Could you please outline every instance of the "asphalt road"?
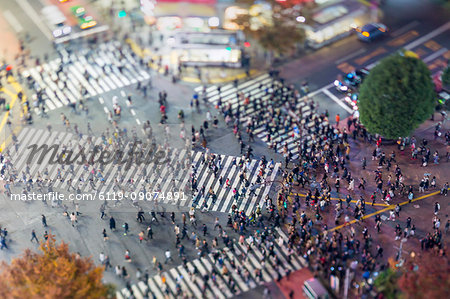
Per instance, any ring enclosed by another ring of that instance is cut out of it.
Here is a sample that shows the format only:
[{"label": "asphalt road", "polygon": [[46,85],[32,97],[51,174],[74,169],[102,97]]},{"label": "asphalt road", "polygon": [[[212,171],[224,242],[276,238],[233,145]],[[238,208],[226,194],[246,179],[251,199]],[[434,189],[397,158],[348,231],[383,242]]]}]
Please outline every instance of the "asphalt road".
[{"label": "asphalt road", "polygon": [[[311,91],[323,88],[333,82],[337,77],[355,69],[366,67],[399,50],[413,41],[422,37],[437,28],[445,24],[450,16],[450,12],[443,10],[438,1],[426,0],[416,0],[412,1],[400,0],[387,0],[382,7],[383,12],[380,21],[388,26],[390,30],[389,36],[371,43],[364,43],[360,41],[353,35],[304,56],[279,67],[281,77],[287,81],[298,86],[304,81],[308,82]],[[321,93],[314,98],[324,110],[328,110],[332,120],[338,112],[342,117],[349,115],[349,111],[340,106],[328,96]],[[433,38],[421,57],[426,57],[434,51],[438,51],[444,48],[450,48],[450,42],[447,31]],[[329,91],[334,93],[333,87]],[[343,95],[336,94],[339,98]]]}]

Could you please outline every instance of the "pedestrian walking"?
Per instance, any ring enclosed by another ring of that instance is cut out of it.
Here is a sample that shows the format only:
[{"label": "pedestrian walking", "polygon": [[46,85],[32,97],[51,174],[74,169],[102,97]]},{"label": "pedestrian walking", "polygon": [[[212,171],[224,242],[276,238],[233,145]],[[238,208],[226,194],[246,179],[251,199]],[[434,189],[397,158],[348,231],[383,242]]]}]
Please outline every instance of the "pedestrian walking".
[{"label": "pedestrian walking", "polygon": [[107,215],[105,214],[106,206],[105,208],[106,203],[107,202],[103,203],[102,203],[100,207],[100,217],[103,221],[103,218]]},{"label": "pedestrian walking", "polygon": [[203,236],[206,236],[207,232],[207,228],[206,224],[203,224],[203,229],[202,227],[203,232]]},{"label": "pedestrian walking", "polygon": [[99,260],[102,265],[104,265],[106,258],[106,256],[102,251],[99,255]]},{"label": "pedestrian walking", "polygon": [[153,268],[154,269],[156,269],[158,261],[156,257],[157,256],[153,256],[152,260]]},{"label": "pedestrian walking", "polygon": [[121,226],[124,228],[124,231],[123,235],[125,236],[127,235],[129,230],[129,226],[127,222],[126,222]]},{"label": "pedestrian walking", "polygon": [[142,209],[143,208],[140,208],[137,214],[137,222],[138,220],[141,224],[144,220],[145,221],[144,213]]},{"label": "pedestrian walking", "polygon": [[1,237],[0,235],[0,249],[3,250],[3,248],[9,249],[8,248],[8,247],[6,243],[6,237],[2,235]]},{"label": "pedestrian walking", "polygon": [[172,261],[173,263],[173,258],[171,257],[171,253],[169,249],[168,248],[165,252],[165,263],[166,265],[168,261]]},{"label": "pedestrian walking", "polygon": [[76,222],[77,224],[77,217],[75,213],[76,212],[72,212],[70,216],[70,218],[72,226],[73,228],[75,225]]},{"label": "pedestrian walking", "polygon": [[34,229],[33,229],[31,233],[31,240],[29,241],[33,242],[33,240],[36,240],[37,243],[39,243],[39,241],[36,235],[36,233]]},{"label": "pedestrian walking", "polygon": [[440,204],[437,202],[435,202],[434,209],[434,215],[438,215],[438,214],[440,210]]},{"label": "pedestrian walking", "polygon": [[109,238],[107,234],[106,229],[103,229],[102,233],[104,241],[105,243]]},{"label": "pedestrian walking", "polygon": [[110,230],[115,231],[116,229],[116,222],[114,218],[112,217],[114,216],[110,216],[109,223]]},{"label": "pedestrian walking", "polygon": [[147,238],[149,239],[153,239],[153,231],[151,226],[149,225],[147,228]]},{"label": "pedestrian walking", "polygon": [[132,261],[131,258],[130,253],[128,249],[126,249],[125,254],[125,260],[126,262],[130,262]]},{"label": "pedestrian walking", "polygon": [[44,227],[47,227],[47,223],[46,216],[42,214],[41,217],[42,215],[42,223]]},{"label": "pedestrian walking", "polygon": [[401,209],[400,205],[398,204],[397,204],[394,209],[395,211],[396,216],[399,218],[400,213]]}]

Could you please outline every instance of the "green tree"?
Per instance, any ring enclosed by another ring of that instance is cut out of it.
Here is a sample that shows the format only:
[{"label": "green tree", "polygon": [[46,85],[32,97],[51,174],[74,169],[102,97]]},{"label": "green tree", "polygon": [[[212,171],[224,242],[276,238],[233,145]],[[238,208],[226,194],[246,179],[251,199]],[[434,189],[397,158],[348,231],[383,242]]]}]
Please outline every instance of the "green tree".
[{"label": "green tree", "polygon": [[450,65],[448,65],[446,69],[444,71],[442,75],[442,82],[444,87],[450,87]]},{"label": "green tree", "polygon": [[374,285],[377,291],[378,292],[383,294],[385,298],[390,299],[395,299],[399,297],[399,291],[396,285],[397,283],[398,277],[398,273],[394,270],[390,268],[388,268],[388,269],[380,273],[378,277],[374,280]]},{"label": "green tree", "polygon": [[377,66],[373,68],[368,76],[361,86],[359,97],[359,108],[361,121],[371,133],[377,133],[387,138],[394,139],[407,136],[429,117],[433,111],[435,106],[435,94],[430,72],[425,63],[419,59],[410,57],[406,57],[400,54],[394,54],[382,60]]},{"label": "green tree", "polygon": [[40,252],[34,252],[28,249],[19,257],[12,260],[10,265],[2,261],[0,273],[0,298],[28,298],[32,299],[36,298],[78,298],[82,299],[97,298],[107,298],[112,289],[102,283],[103,271],[103,267],[96,267],[91,259],[80,257],[75,254],[70,252],[67,244],[63,242],[59,245],[55,243],[53,235],[45,242],[41,243]]},{"label": "green tree", "polygon": [[[234,22],[239,25],[247,37],[254,39],[266,50],[280,54],[285,54],[295,49],[296,45],[303,42],[305,37],[304,30],[299,27],[299,22],[295,19],[302,14],[305,15],[308,8],[301,6],[302,2],[310,2],[301,0],[280,2],[273,0],[269,0],[265,2],[271,5],[271,10],[263,9],[259,11],[255,10],[252,14],[244,14],[238,15]],[[257,0],[240,0],[239,2],[249,7],[255,4]]]}]

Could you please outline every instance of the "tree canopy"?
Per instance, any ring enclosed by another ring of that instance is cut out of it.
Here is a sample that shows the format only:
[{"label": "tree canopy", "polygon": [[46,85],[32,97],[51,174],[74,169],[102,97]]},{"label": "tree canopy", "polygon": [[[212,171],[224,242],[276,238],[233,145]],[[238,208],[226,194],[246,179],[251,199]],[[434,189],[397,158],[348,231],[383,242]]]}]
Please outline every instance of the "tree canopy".
[{"label": "tree canopy", "polygon": [[108,287],[102,284],[103,268],[95,266],[91,259],[80,257],[75,254],[70,252],[67,244],[62,242],[58,246],[52,237],[40,245],[39,252],[34,252],[28,249],[19,257],[12,260],[10,265],[2,261],[2,268],[0,271],[0,298],[80,298],[107,298]]},{"label": "tree canopy", "polygon": [[[299,27],[299,22],[295,19],[302,14],[306,14],[307,8],[301,5],[312,1],[304,0],[293,0],[281,2],[274,0],[270,0],[265,2],[271,5],[271,9],[252,10],[252,14],[241,14],[233,21],[238,24],[246,35],[254,39],[259,42],[261,46],[267,50],[282,54],[290,51],[295,48],[296,44],[303,42],[305,37],[304,30]],[[237,1],[248,6],[256,5],[258,1],[254,0],[241,0]]]},{"label": "tree canopy", "polygon": [[406,258],[404,263],[399,269],[395,265],[397,262],[391,259],[389,261],[390,267],[380,273],[376,279],[374,284],[377,292],[383,294],[384,298],[392,299],[401,298],[415,299],[428,298],[447,298],[450,290],[450,281],[449,277],[450,269],[450,265],[447,256],[431,251],[429,252],[423,252],[418,255],[414,254]]},{"label": "tree canopy", "polygon": [[370,133],[377,133],[387,138],[394,139],[407,136],[429,117],[434,110],[436,97],[434,90],[430,72],[425,63],[419,59],[411,57],[406,57],[398,53],[384,59],[376,66],[372,70],[360,87],[359,102],[360,119]]},{"label": "tree canopy", "polygon": [[444,86],[448,88],[449,86],[450,88],[450,66],[449,64],[443,72],[442,77],[442,82]]},{"label": "tree canopy", "polygon": [[375,287],[378,292],[383,294],[385,298],[389,299],[393,299],[398,298],[399,293],[400,293],[397,287],[398,274],[396,270],[389,268],[379,274],[374,283]]}]

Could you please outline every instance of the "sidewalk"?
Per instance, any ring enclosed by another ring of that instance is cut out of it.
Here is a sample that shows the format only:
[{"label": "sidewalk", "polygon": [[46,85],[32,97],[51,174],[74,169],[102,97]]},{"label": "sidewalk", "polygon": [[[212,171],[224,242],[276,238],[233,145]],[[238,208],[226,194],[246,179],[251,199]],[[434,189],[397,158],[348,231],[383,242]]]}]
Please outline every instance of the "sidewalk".
[{"label": "sidewalk", "polygon": [[2,42],[0,50],[0,60],[4,60],[8,63],[13,63],[16,55],[20,49],[20,45],[19,40],[17,37],[18,33],[14,31],[12,27],[4,15],[8,16],[9,14],[14,20],[14,17],[10,11],[6,11],[1,13],[0,14],[0,39]]},{"label": "sidewalk", "polygon": [[[249,76],[254,76],[260,72],[256,70],[251,70],[247,73],[243,68],[210,67],[203,67],[199,68],[191,67],[183,67],[179,79],[185,82],[199,84],[218,84],[232,81],[236,79],[240,80]],[[160,73],[165,74],[165,65],[157,62],[165,60],[159,54],[154,52],[148,48],[142,48],[137,42],[130,38],[129,37],[126,41],[130,46],[134,53],[141,58],[150,60],[148,64],[151,68]],[[169,74],[178,73],[178,71],[173,70],[171,66],[168,66],[169,70]]]},{"label": "sidewalk", "polygon": [[307,299],[303,293],[303,285],[305,281],[313,276],[313,275],[308,268],[303,268],[303,269],[296,271],[292,273],[288,276],[284,277],[278,282],[276,284],[283,294],[285,298],[302,299]]},{"label": "sidewalk", "polygon": [[[396,154],[396,162],[392,164],[391,170],[387,171],[385,165],[381,168],[383,175],[383,180],[386,181],[389,174],[393,177],[396,163],[400,166],[404,179],[405,186],[414,186],[414,199],[410,204],[406,197],[397,194],[388,205],[383,204],[378,193],[376,203],[373,207],[370,197],[375,190],[374,171],[379,169],[377,159],[373,162],[371,158],[375,143],[370,144],[362,142],[361,139],[354,141],[349,131],[349,143],[351,148],[350,157],[347,167],[355,181],[355,191],[347,191],[347,182],[342,178],[341,183],[341,190],[338,195],[334,186],[334,179],[328,179],[332,187],[332,198],[331,205],[325,207],[321,213],[322,219],[314,224],[313,230],[318,234],[323,232],[324,224],[328,227],[328,237],[336,231],[346,236],[351,235],[351,230],[353,226],[359,240],[365,227],[372,239],[373,249],[378,243],[384,249],[383,256],[376,261],[379,265],[385,264],[399,253],[401,240],[395,240],[395,227],[398,223],[403,230],[406,225],[406,218],[411,216],[412,222],[416,227],[415,235],[404,239],[405,241],[402,246],[402,255],[406,256],[413,252],[418,253],[422,252],[420,240],[433,230],[434,204],[439,201],[441,209],[438,215],[440,219],[442,232],[447,221],[450,210],[446,203],[447,198],[439,194],[440,189],[450,176],[450,168],[445,156],[449,148],[445,144],[444,136],[433,141],[434,127],[441,119],[441,115],[436,112],[434,121],[428,120],[417,129],[414,134],[418,144],[426,137],[431,153],[438,151],[440,155],[439,164],[434,164],[431,160],[427,167],[421,167],[420,159],[412,160],[409,146],[406,147],[403,153],[397,148],[397,144],[389,145],[382,144],[381,148],[388,158],[393,150]],[[354,220],[353,211],[355,204],[360,195],[366,200],[366,213],[361,221]],[[429,174],[430,179],[436,175],[437,187],[421,193],[418,192],[418,185],[425,174]],[[343,214],[335,224],[335,206],[338,198],[344,199],[348,193],[353,199],[348,209],[344,200],[343,207]],[[401,206],[400,216],[393,221],[389,220],[389,213],[397,203]],[[308,217],[315,219],[315,210],[304,205],[303,197],[301,197],[302,205],[299,212],[304,210]],[[380,215],[382,223],[380,234],[375,227],[374,215]],[[357,189],[360,178],[364,178],[367,183],[365,190]],[[304,189],[299,186],[294,189],[293,193],[305,194],[308,188]],[[443,248],[448,249],[448,235],[443,234]],[[367,166],[364,171],[361,167],[361,161],[364,156],[367,160]],[[444,132],[450,129],[450,123],[446,122],[441,130]],[[347,126],[346,118],[338,125],[342,129]],[[345,215],[349,216],[350,220],[348,224],[343,223]],[[358,264],[357,277],[363,272]]]}]

